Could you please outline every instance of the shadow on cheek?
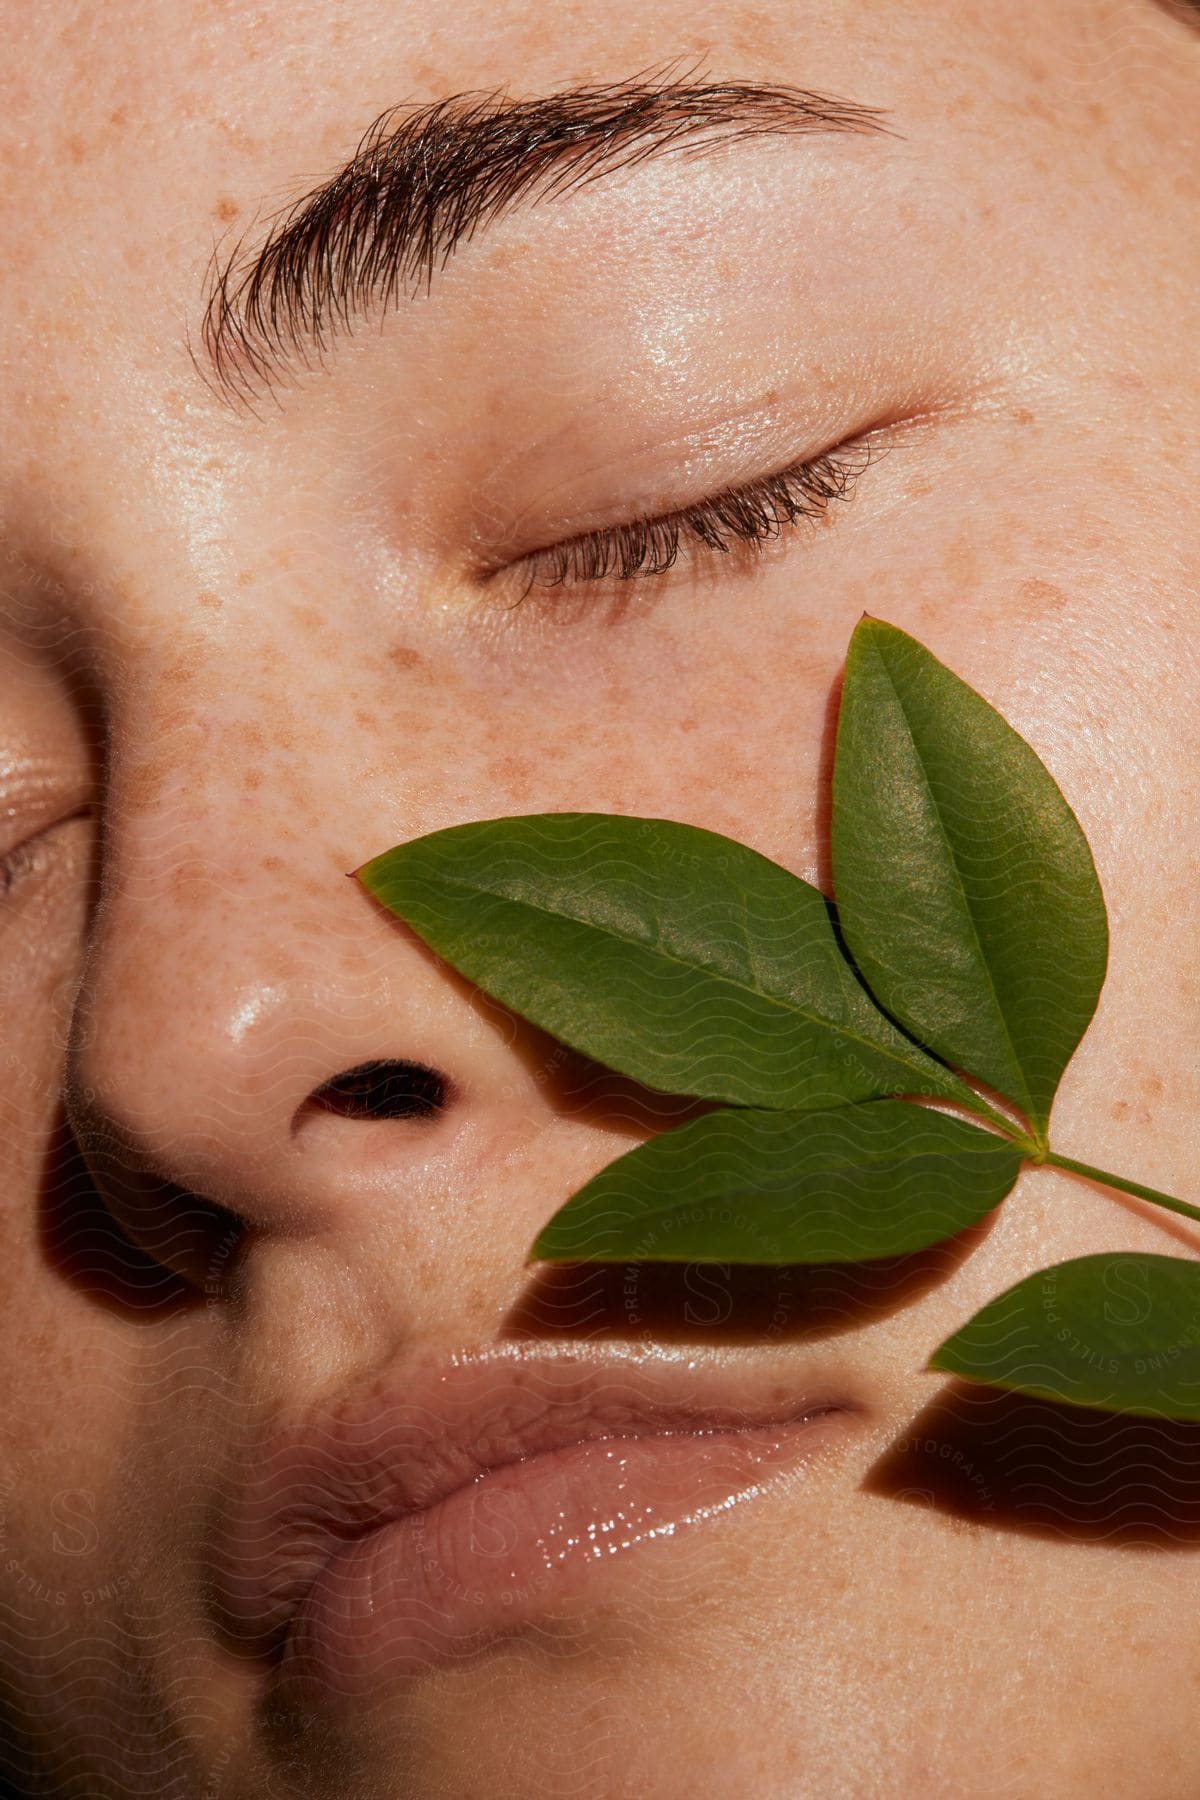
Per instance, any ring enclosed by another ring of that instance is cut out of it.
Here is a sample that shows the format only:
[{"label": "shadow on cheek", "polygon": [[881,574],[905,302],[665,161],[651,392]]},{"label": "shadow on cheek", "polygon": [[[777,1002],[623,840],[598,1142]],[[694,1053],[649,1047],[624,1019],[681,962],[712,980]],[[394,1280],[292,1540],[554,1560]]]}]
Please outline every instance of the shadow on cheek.
[{"label": "shadow on cheek", "polygon": [[869,1470],[862,1487],[867,1493],[930,1508],[970,1523],[1044,1536],[1137,1549],[1186,1550],[1200,1546],[1200,1424],[1146,1419],[1034,1399],[954,1380],[913,1421],[905,1433]]},{"label": "shadow on cheek", "polygon": [[202,1294],[127,1239],[104,1203],[64,1113],[61,1109],[47,1140],[39,1200],[40,1241],[45,1261],[56,1275],[84,1293],[104,1309],[132,1319],[149,1321],[180,1308],[204,1303]]},{"label": "shadow on cheek", "polygon": [[992,1225],[992,1217],[944,1242],[914,1253],[852,1264],[781,1265],[651,1262],[620,1264],[545,1264],[537,1266],[521,1298],[504,1319],[503,1337],[562,1335],[584,1338],[618,1337],[700,1345],[752,1344],[760,1347],[836,1336],[892,1314],[946,1279],[980,1244]]}]

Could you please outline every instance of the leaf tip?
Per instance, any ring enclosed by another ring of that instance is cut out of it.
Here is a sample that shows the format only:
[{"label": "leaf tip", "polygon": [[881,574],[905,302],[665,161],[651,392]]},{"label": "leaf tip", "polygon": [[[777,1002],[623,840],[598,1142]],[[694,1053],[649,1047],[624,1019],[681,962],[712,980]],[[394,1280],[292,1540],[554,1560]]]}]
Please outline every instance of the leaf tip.
[{"label": "leaf tip", "polygon": [[556,1260],[547,1230],[543,1229],[538,1234],[526,1253],[526,1264]]},{"label": "leaf tip", "polygon": [[567,1264],[593,1263],[611,1260],[604,1253],[604,1245],[582,1250],[573,1240],[570,1229],[556,1230],[557,1215],[547,1221],[533,1241],[527,1253],[526,1263],[541,1263],[559,1266]]},{"label": "leaf tip", "polygon": [[857,622],[852,633],[847,653],[847,665],[868,644],[875,645],[892,634],[900,634],[898,628],[877,616],[864,611]]},{"label": "leaf tip", "polygon": [[959,1372],[952,1352],[953,1338],[946,1340],[931,1353],[924,1366],[927,1372],[951,1374]]},{"label": "leaf tip", "polygon": [[364,889],[373,894],[377,894],[379,881],[385,870],[385,865],[394,854],[394,851],[385,851],[365,861],[350,872],[351,877],[357,880]]}]

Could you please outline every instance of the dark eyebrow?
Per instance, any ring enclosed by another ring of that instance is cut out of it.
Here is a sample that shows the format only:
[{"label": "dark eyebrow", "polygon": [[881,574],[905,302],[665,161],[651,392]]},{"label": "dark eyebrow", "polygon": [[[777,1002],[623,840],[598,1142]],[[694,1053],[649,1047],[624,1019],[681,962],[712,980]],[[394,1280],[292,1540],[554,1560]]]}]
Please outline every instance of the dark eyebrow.
[{"label": "dark eyebrow", "polygon": [[370,125],[349,163],[285,211],[248,260],[240,243],[215,272],[201,330],[202,343],[225,394],[250,393],[257,382],[269,385],[283,363],[294,358],[309,367],[311,348],[320,360],[330,336],[370,306],[386,309],[402,283],[415,294],[458,247],[520,201],[552,198],[658,155],[702,153],[718,145],[776,133],[888,133],[884,110],[786,85],[643,77],[572,88],[529,99],[512,101],[503,91],[459,93],[426,105],[389,108]]}]

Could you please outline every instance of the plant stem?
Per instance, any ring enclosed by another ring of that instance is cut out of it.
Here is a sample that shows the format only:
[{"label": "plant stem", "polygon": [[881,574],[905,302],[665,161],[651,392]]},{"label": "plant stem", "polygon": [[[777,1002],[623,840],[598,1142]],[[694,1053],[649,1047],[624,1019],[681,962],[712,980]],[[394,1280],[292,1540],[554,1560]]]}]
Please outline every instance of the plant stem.
[{"label": "plant stem", "polygon": [[953,1096],[957,1103],[992,1124],[1005,1136],[1017,1144],[1032,1158],[1037,1150],[1036,1144],[1016,1122],[993,1107],[974,1090],[964,1083],[963,1097]]},{"label": "plant stem", "polygon": [[1084,1176],[1147,1201],[1191,1219],[1200,1221],[1200,1208],[1140,1184],[1048,1150],[1043,1158],[1044,1162]]}]

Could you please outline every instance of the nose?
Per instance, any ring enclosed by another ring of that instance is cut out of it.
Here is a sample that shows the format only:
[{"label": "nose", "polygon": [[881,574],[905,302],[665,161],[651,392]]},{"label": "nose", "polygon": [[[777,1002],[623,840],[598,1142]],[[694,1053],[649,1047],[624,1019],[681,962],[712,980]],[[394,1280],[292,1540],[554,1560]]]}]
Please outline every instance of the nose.
[{"label": "nose", "polygon": [[[421,1249],[479,1227],[480,1195],[495,1192],[494,1173],[561,1121],[553,1097],[564,1048],[481,993],[368,896],[345,872],[423,827],[415,812],[356,807],[339,795],[338,721],[310,745],[302,770],[269,769],[258,787],[246,787],[247,761],[213,715],[176,726],[175,771],[112,768],[104,880],[67,1052],[68,1117],[102,1196],[128,1236],[195,1286],[206,1286],[215,1257],[228,1258],[230,1235],[366,1243],[379,1230]],[[525,1242],[564,1195],[536,1182],[521,1189],[525,1216],[507,1210],[504,1228]],[[192,732],[194,755],[178,755],[179,730]],[[321,798],[303,814],[296,797],[305,790]]]}]

